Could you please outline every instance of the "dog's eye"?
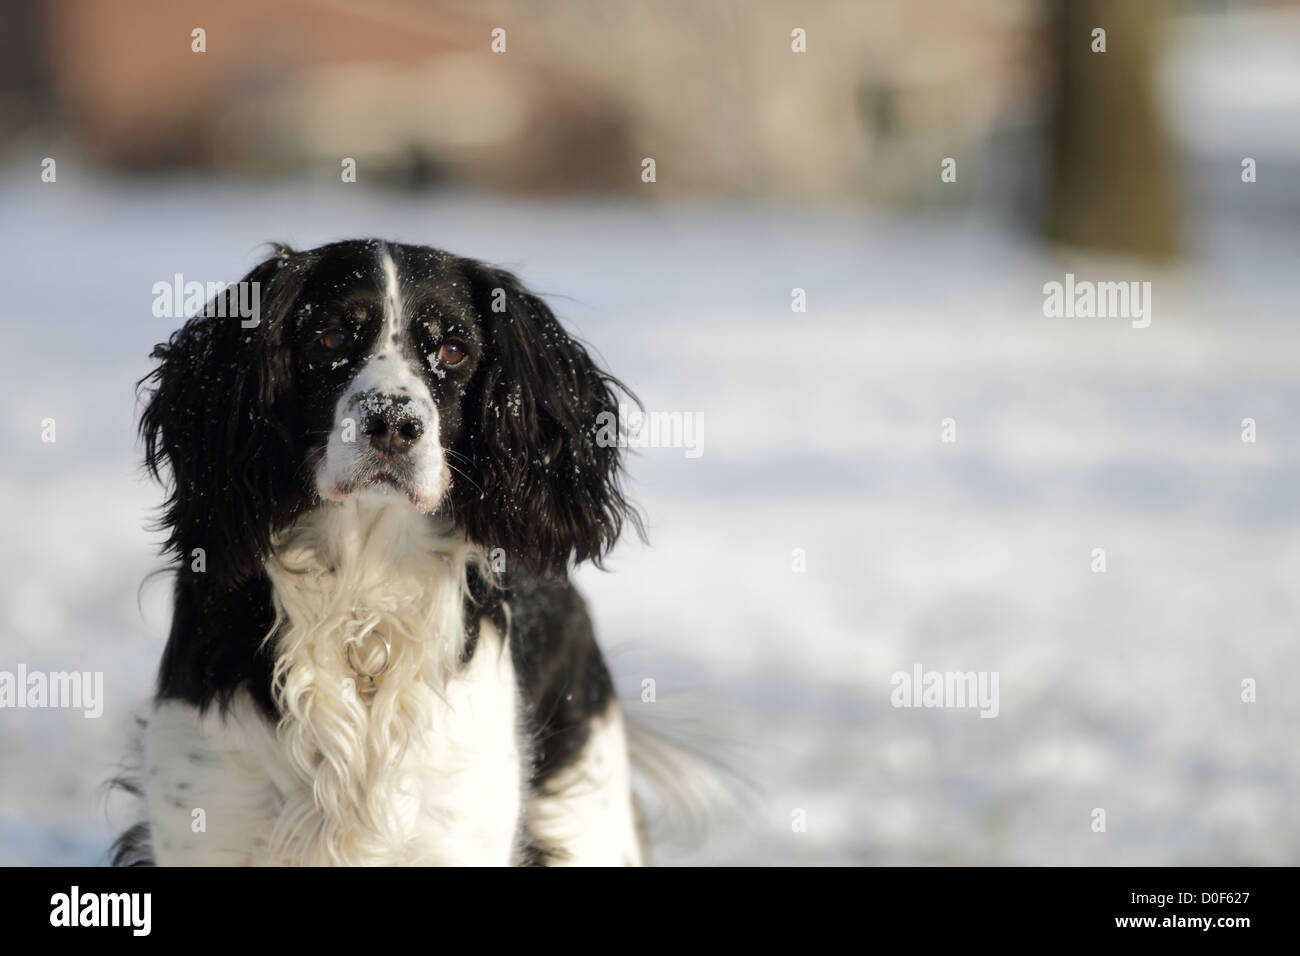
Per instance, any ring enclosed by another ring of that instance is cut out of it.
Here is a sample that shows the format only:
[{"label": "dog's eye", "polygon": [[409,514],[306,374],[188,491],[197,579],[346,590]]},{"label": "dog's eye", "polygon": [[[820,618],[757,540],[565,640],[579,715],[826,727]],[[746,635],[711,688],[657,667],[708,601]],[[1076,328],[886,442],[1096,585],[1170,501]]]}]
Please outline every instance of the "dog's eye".
[{"label": "dog's eye", "polygon": [[449,340],[443,343],[439,352],[439,358],[442,363],[448,366],[455,366],[461,363],[466,357],[466,350],[463,344],[454,340]]},{"label": "dog's eye", "polygon": [[352,335],[344,329],[332,329],[323,333],[318,341],[327,350],[335,352],[343,350],[352,343]]}]

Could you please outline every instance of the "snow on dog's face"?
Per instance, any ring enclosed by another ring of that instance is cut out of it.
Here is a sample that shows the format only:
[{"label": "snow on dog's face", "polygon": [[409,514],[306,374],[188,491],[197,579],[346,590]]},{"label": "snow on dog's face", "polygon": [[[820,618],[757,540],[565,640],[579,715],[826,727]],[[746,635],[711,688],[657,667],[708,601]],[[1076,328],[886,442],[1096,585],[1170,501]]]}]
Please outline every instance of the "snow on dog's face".
[{"label": "snow on dog's face", "polygon": [[336,265],[321,271],[305,289],[291,315],[304,394],[308,398],[309,430],[329,436],[315,471],[316,488],[321,497],[337,502],[353,497],[398,497],[420,512],[435,512],[450,487],[452,470],[447,451],[461,425],[463,399],[483,349],[481,332],[468,299],[457,299],[453,283],[426,281],[437,274],[441,257],[424,255],[400,270],[394,249],[381,245],[350,250]]},{"label": "snow on dog's face", "polygon": [[426,247],[354,239],[299,253],[282,246],[243,280],[260,284],[261,311],[253,325],[231,310],[209,308],[154,351],[163,364],[146,380],[154,386],[141,426],[151,470],[168,465],[174,483],[165,518],[169,548],[184,562],[193,548],[205,548],[208,571],[231,586],[258,572],[274,535],[307,509],[355,498],[374,498],[421,513],[446,512],[472,541],[542,570],[558,570],[572,560],[599,559],[616,539],[624,519],[637,519],[620,491],[620,450],[597,441],[602,413],[617,414],[617,381],[596,367],[585,349],[566,334],[547,306],[507,272]]}]

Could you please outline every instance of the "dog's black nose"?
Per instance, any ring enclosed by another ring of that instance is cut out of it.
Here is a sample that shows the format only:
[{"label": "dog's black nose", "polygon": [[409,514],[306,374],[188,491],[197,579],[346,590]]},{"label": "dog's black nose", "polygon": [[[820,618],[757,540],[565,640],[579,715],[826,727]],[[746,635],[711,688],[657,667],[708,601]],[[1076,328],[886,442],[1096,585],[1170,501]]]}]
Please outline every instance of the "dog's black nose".
[{"label": "dog's black nose", "polygon": [[405,396],[388,396],[380,395],[368,397],[363,403],[362,431],[367,437],[371,447],[382,454],[396,455],[405,454],[423,434],[424,426],[420,419],[410,409],[410,399]]}]

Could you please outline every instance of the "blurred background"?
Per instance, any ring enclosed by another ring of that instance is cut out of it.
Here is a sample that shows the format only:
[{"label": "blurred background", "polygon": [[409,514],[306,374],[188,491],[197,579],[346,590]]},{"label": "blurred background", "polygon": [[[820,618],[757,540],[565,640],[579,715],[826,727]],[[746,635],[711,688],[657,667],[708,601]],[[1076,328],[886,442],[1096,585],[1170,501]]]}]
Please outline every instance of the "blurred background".
[{"label": "blurred background", "polygon": [[[365,234],[441,247],[513,267],[653,410],[703,415],[703,455],[649,447],[631,457],[632,491],[649,517],[650,546],[625,540],[606,572],[578,572],[631,717],[718,762],[738,795],[700,834],[658,823],[658,862],[710,864],[1294,864],[1300,856],[1300,701],[1285,676],[1300,669],[1300,527],[1296,264],[1300,259],[1300,3],[893,0],[849,2],[455,2],[0,0],[0,448],[0,669],[103,671],[104,712],[0,709],[0,864],[97,864],[129,813],[102,791],[146,706],[167,626],[169,594],[149,525],[162,494],[140,474],[134,385],[178,320],[153,317],[155,282],[238,280],[272,239],[304,246]],[[1152,282],[1151,322],[1043,316],[1044,285],[1070,273],[1082,280]],[[891,674],[924,670],[998,672],[1000,713],[891,707]]]}]

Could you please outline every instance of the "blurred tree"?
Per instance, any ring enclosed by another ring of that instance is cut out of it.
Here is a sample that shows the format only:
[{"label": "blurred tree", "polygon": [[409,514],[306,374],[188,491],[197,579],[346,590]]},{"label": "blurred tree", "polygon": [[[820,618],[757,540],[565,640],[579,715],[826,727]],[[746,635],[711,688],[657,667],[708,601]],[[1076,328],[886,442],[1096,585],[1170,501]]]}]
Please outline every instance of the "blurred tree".
[{"label": "blurred tree", "polygon": [[[1153,99],[1152,78],[1157,28],[1164,4],[1151,0],[1054,0],[1055,14],[1051,27],[1057,78],[1050,122],[1051,166],[1046,231],[1050,239],[1074,245],[1164,259],[1173,257],[1179,249],[1171,151]],[[1104,30],[1105,52],[1096,52],[1098,27]]]},{"label": "blurred tree", "polygon": [[44,18],[36,0],[0,0],[0,136],[7,140],[25,126],[38,121],[49,107],[49,76],[41,57],[44,39]]}]

